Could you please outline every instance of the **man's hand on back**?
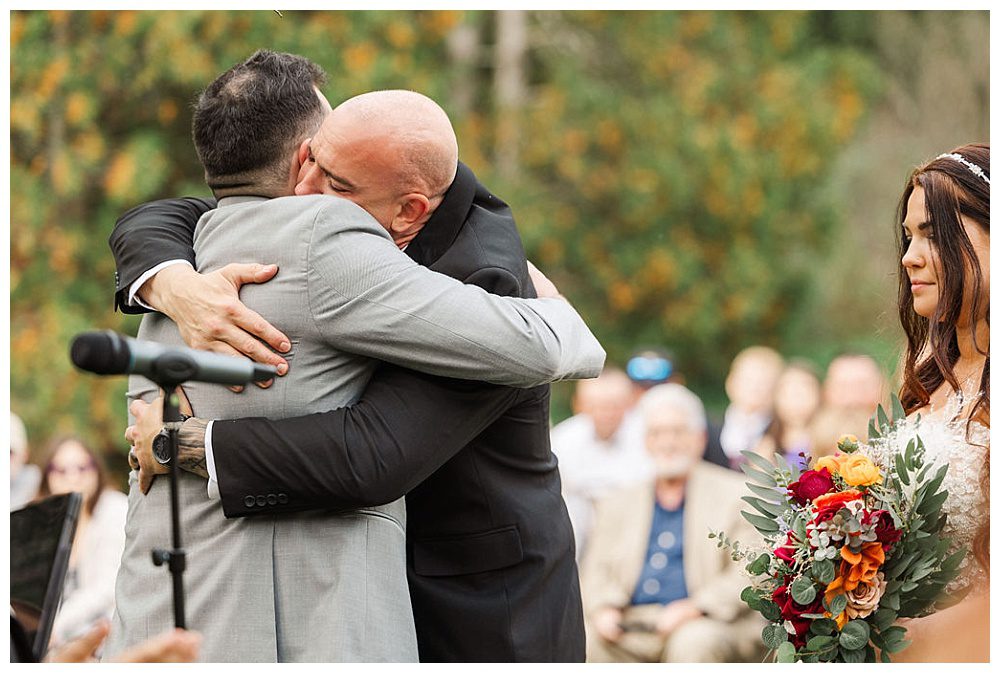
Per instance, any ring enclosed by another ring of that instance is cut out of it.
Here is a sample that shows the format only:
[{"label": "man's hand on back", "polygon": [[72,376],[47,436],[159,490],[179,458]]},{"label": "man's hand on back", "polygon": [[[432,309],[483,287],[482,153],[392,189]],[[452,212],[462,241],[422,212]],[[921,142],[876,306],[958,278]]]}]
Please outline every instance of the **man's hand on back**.
[{"label": "man's hand on back", "polygon": [[530,278],[535,288],[538,298],[552,298],[565,299],[559,292],[555,285],[528,259],[527,265]]},{"label": "man's hand on back", "polygon": [[[177,325],[184,341],[189,347],[235,356],[246,356],[258,362],[277,367],[279,375],[284,375],[288,369],[287,361],[266,347],[265,343],[281,353],[290,350],[289,339],[257,313],[246,307],[239,299],[239,290],[243,284],[268,282],[277,272],[276,265],[246,264],[233,263],[211,273],[200,274],[185,264],[177,264],[164,268],[142,285],[138,293],[145,302],[171,318]],[[269,381],[257,384],[265,388],[271,385]]]}]

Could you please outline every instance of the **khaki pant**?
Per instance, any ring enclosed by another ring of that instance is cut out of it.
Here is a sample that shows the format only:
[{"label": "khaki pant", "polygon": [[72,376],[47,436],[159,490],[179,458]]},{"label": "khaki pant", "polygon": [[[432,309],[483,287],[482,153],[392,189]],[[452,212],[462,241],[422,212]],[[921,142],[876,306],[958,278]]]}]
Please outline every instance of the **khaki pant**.
[{"label": "khaki pant", "polygon": [[[764,623],[751,613],[730,624],[705,617],[687,622],[667,638],[653,631],[628,631],[615,643],[605,641],[588,623],[587,628],[587,663],[705,663],[760,662],[765,653],[760,642],[760,631]],[[627,624],[646,624],[653,627],[662,605],[641,605],[625,608],[622,621]]]}]

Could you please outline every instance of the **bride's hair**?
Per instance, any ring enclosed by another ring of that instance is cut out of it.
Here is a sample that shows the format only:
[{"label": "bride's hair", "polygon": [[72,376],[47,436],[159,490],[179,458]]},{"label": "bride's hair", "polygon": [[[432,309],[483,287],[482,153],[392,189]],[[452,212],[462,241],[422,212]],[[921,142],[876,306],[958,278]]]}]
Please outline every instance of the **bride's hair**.
[{"label": "bride's hair", "polygon": [[[932,241],[944,272],[938,278],[939,299],[934,314],[929,320],[915,313],[910,282],[905,272],[899,274],[898,311],[908,341],[903,366],[903,380],[900,396],[905,411],[909,413],[928,404],[931,394],[946,382],[955,390],[962,390],[952,367],[959,357],[956,327],[962,309],[966,285],[972,288],[971,315],[984,315],[988,326],[989,304],[984,292],[983,274],[970,240],[959,215],[971,218],[989,234],[989,144],[970,144],[955,149],[915,169],[908,180],[898,208],[897,225],[899,260],[907,251],[902,227],[909,198],[916,187],[923,187],[928,218],[933,224],[934,237]],[[978,388],[978,397],[969,414],[969,422],[976,420],[989,427],[989,344],[979,344],[974,334],[974,346],[987,357]],[[977,531],[973,551],[983,567],[989,568],[989,454],[988,450],[982,472],[981,485],[986,503],[987,518]]]}]

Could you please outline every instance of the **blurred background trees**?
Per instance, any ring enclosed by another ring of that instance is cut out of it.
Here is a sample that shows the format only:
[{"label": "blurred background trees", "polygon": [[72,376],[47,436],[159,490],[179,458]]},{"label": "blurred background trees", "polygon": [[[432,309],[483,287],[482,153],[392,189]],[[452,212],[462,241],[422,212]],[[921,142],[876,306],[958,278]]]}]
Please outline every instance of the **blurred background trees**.
[{"label": "blurred background trees", "polygon": [[[134,333],[139,321],[112,312],[113,264],[106,242],[117,215],[136,203],[164,196],[207,193],[189,137],[191,100],[217,74],[261,47],[307,55],[328,70],[331,102],[376,88],[413,88],[441,101],[457,126],[462,159],[515,210],[528,254],[577,305],[609,352],[609,361],[621,363],[636,346],[663,344],[675,352],[689,383],[716,412],[723,406],[722,379],[735,352],[757,342],[823,365],[844,348],[868,351],[892,373],[899,346],[895,317],[894,207],[907,172],[913,165],[964,142],[989,139],[988,13],[982,12],[429,12],[255,12],[17,11],[11,13],[11,407],[25,419],[34,446],[57,431],[74,429],[105,445],[124,451],[125,381],[82,377],[65,356],[71,336],[84,329],[109,328]],[[565,415],[568,387],[556,387],[555,415]]]}]

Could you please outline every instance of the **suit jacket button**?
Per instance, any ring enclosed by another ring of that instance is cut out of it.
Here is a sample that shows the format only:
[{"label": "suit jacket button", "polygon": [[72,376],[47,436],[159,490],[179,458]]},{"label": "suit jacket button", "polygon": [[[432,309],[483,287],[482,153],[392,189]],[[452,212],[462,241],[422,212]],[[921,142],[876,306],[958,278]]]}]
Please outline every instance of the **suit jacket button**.
[{"label": "suit jacket button", "polygon": [[251,508],[255,506],[256,502],[255,498],[251,495],[247,495],[244,499],[244,503],[247,508]]},{"label": "suit jacket button", "polygon": [[276,505],[278,501],[276,495],[272,493],[267,495],[267,501],[268,505]]},{"label": "suit jacket button", "polygon": [[277,494],[277,499],[278,503],[283,504],[287,504],[288,502],[288,498],[287,494],[281,493]]},{"label": "suit jacket button", "polygon": [[267,503],[267,498],[263,495],[258,495],[256,498],[256,504],[259,506],[265,506]]}]

